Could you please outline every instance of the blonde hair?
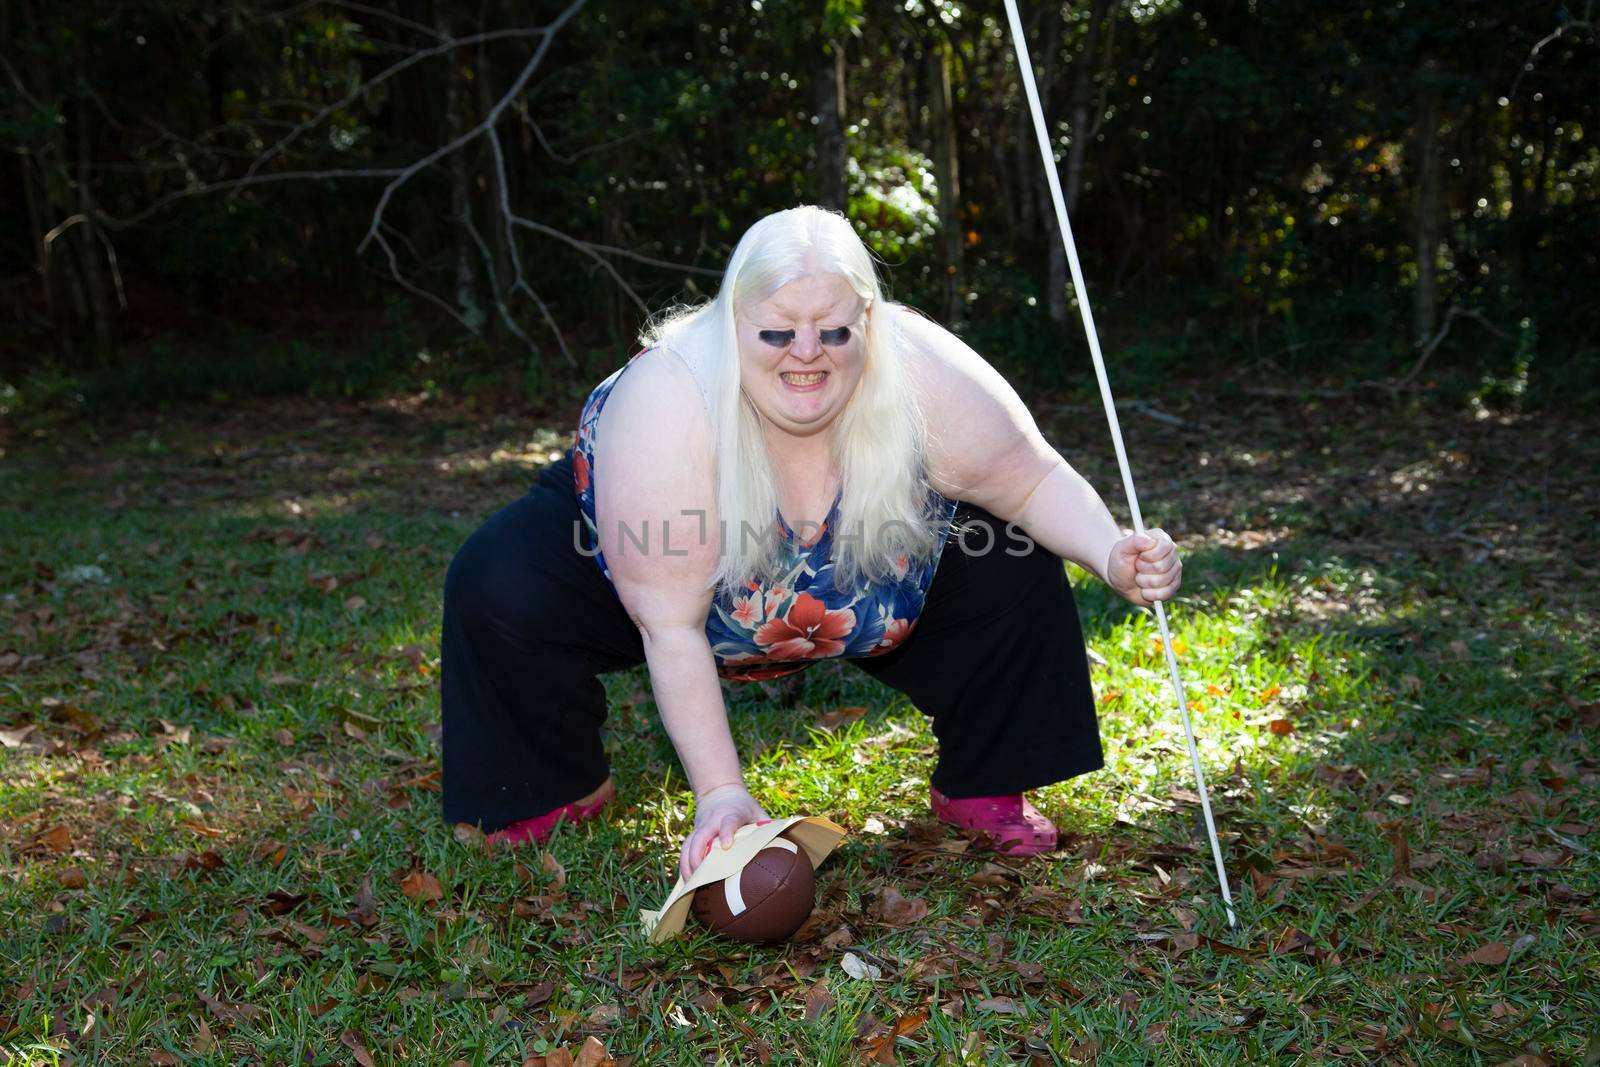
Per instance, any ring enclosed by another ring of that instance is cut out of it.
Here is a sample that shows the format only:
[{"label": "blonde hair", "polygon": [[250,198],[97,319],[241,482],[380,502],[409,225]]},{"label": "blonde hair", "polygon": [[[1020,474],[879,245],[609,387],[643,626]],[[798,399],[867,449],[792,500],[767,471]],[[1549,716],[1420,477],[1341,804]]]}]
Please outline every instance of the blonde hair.
[{"label": "blonde hair", "polygon": [[831,457],[843,481],[832,546],[835,589],[845,591],[904,572],[901,555],[910,567],[932,555],[949,530],[925,473],[927,427],[911,381],[898,319],[905,309],[886,303],[871,255],[842,213],[808,205],[771,213],[753,224],[738,241],[716,295],[701,305],[669,308],[640,331],[639,343],[692,352],[710,369],[709,396],[719,515],[726,533],[713,586],[736,594],[754,579],[772,581],[779,563],[775,474],[756,408],[742,389],[735,313],[806,275],[833,274],[843,277],[865,303],[864,363],[855,391],[828,431]]}]

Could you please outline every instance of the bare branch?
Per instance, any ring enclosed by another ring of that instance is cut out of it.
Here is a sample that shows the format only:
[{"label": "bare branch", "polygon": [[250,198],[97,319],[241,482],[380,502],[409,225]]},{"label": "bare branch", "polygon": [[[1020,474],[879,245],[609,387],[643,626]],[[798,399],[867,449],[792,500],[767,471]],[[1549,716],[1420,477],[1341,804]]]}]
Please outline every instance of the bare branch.
[{"label": "bare branch", "polygon": [[[304,133],[386,81],[418,63],[465,46],[501,39],[543,35],[553,32],[548,28],[494,30],[459,38],[447,38],[442,44],[415,52],[387,68],[372,78],[363,81],[339,100],[324,107],[302,122],[256,159],[247,170],[245,177],[254,176],[262,166],[283,152]],[[544,46],[537,53],[542,56]]]},{"label": "bare branch", "polygon": [[447,38],[437,30],[422,23],[411,20],[390,11],[351,0],[323,0],[327,5],[381,17],[393,23],[416,31],[438,40]]},{"label": "bare branch", "polygon": [[640,129],[614,140],[582,149],[570,156],[563,156],[555,151],[548,141],[539,125],[529,114],[525,105],[520,105],[518,110],[523,123],[531,128],[540,144],[552,158],[563,164],[571,164],[586,156],[609,150],[638,139],[648,131]]},{"label": "bare branch", "polygon": [[259,185],[298,180],[322,180],[342,178],[387,178],[406,173],[406,168],[374,168],[368,169],[341,168],[317,171],[300,171],[278,172],[210,183],[200,182],[162,197],[132,216],[121,218],[97,210],[97,219],[103,224],[118,228],[126,228],[154,215],[167,205],[176,201],[250,185]]},{"label": "bare branch", "polygon": [[503,323],[517,338],[530,348],[537,351],[538,347],[524,332],[517,323],[502,298],[498,280],[490,250],[469,215],[460,220],[478,247],[488,277],[496,308]]},{"label": "bare branch", "polygon": [[384,190],[376,207],[368,232],[357,247],[358,253],[375,237],[385,209],[396,191],[419,172],[454,152],[496,124],[503,113],[523,90],[549,49],[559,31],[585,4],[587,0],[575,0],[560,15],[542,30],[542,40],[512,86],[494,105],[480,123],[429,154],[404,168]]},{"label": "bare branch", "polygon": [[649,315],[649,309],[641,298],[626,282],[610,263],[598,254],[597,247],[573,237],[553,228],[519,216],[514,216],[512,221],[517,225],[553,237],[570,245],[596,261],[610,274],[615,282],[622,288],[645,315]]},{"label": "bare branch", "polygon": [[510,292],[523,292],[533,301],[556,336],[558,344],[570,365],[576,367],[576,361],[567,345],[563,334],[547,306],[526,282],[513,228],[519,217],[512,211],[509,200],[509,184],[502,147],[496,129],[492,125],[486,130],[496,168],[499,202],[506,239],[516,275]]},{"label": "bare branch", "polygon": [[1495,335],[1503,340],[1513,340],[1512,336],[1492,323],[1478,310],[1471,310],[1453,304],[1448,310],[1440,329],[1423,347],[1421,354],[1409,371],[1390,386],[1391,391],[1397,392],[1405,388],[1416,378],[1430,358],[1449,333],[1453,322],[1458,316],[1475,320]]},{"label": "bare branch", "polygon": [[384,252],[389,263],[391,275],[396,282],[408,291],[429,302],[443,311],[470,333],[474,332],[473,328],[453,306],[436,295],[414,284],[404,277],[400,270],[396,257],[392,248],[381,234],[375,232],[372,237]]},{"label": "bare branch", "polygon": [[1568,30],[1582,28],[1594,29],[1593,24],[1586,20],[1569,19],[1561,24],[1557,28],[1535,43],[1519,68],[1518,73],[1508,94],[1507,99],[1514,100],[1523,77],[1534,69],[1534,62],[1541,50],[1547,45],[1558,39]]}]

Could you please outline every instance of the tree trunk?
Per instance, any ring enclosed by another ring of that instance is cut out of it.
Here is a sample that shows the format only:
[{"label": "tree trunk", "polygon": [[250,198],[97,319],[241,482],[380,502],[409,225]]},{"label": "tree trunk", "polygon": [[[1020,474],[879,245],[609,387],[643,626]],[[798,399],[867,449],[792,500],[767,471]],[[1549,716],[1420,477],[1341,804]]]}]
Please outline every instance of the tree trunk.
[{"label": "tree trunk", "polygon": [[[455,304],[465,323],[475,335],[480,334],[488,317],[479,300],[477,262],[480,254],[471,234],[471,201],[472,189],[465,153],[458,151],[450,154],[447,161],[451,205],[450,212]],[[443,68],[446,137],[450,139],[460,136],[466,129],[459,54],[452,53]],[[449,19],[442,6],[437,13],[437,29],[443,34],[450,35]]]},{"label": "tree trunk", "polygon": [[35,158],[31,152],[21,151],[17,156],[21,169],[21,178],[33,239],[36,268],[43,288],[46,310],[56,342],[57,355],[70,366],[73,355],[73,348],[70,318],[58,295],[52,274],[51,259],[43,239],[49,228],[46,221],[47,190],[36,187],[33,169]]},{"label": "tree trunk", "polygon": [[945,41],[929,41],[926,52],[928,64],[932,153],[938,185],[941,244],[941,269],[944,273],[945,319],[949,326],[959,322],[964,308],[961,294],[962,254],[962,228],[959,216],[960,196],[956,134],[952,103],[949,50]]},{"label": "tree trunk", "polygon": [[848,206],[845,177],[846,155],[842,116],[845,97],[845,72],[843,40],[835,39],[828,44],[828,53],[815,68],[814,111],[818,120],[816,148],[816,175],[817,203],[823,207],[845,212]]},{"label": "tree trunk", "polygon": [[1422,64],[1418,102],[1418,116],[1413,145],[1416,154],[1415,215],[1415,246],[1417,277],[1414,299],[1413,339],[1419,344],[1425,344],[1436,331],[1438,313],[1437,260],[1441,222],[1440,201],[1440,175],[1438,145],[1439,105],[1438,62],[1430,57]]},{"label": "tree trunk", "polygon": [[[1069,312],[1067,297],[1069,274],[1064,245],[1046,175],[1036,168],[1034,185],[1045,222],[1043,228],[1048,234],[1047,257],[1048,261],[1047,310],[1053,323],[1060,328],[1067,328]],[[1056,57],[1059,51],[1062,20],[1059,11],[1051,9],[1047,24],[1044,49],[1042,55],[1046,74],[1038,84],[1039,99],[1048,119],[1050,112],[1050,93],[1055,81]],[[1052,141],[1050,166],[1054,166],[1054,145]]]},{"label": "tree trunk", "polygon": [[1084,161],[1088,144],[1092,137],[1089,118],[1097,47],[1101,23],[1105,19],[1111,0],[1093,0],[1083,49],[1075,64],[1072,91],[1071,114],[1071,138],[1068,154],[1064,196],[1069,215],[1075,214],[1083,180]]},{"label": "tree trunk", "polygon": [[[110,363],[113,347],[110,300],[92,184],[93,139],[90,127],[91,104],[80,95],[74,116],[77,127],[77,176],[78,210],[84,219],[76,228],[92,332],[94,358],[101,367]],[[79,70],[85,84],[89,84],[80,45]]]},{"label": "tree trunk", "polygon": [[[489,246],[493,273],[493,283],[489,295],[491,304],[509,306],[512,299],[510,291],[515,269],[510,243],[516,236],[508,233],[503,225],[491,224],[483,227],[482,235]],[[498,170],[494,165],[492,154],[488,154],[484,164],[485,174],[483,199],[486,209],[478,213],[480,218],[497,220],[501,218],[501,203],[509,201],[509,191],[503,188]],[[476,78],[478,111],[480,115],[487,115],[495,103],[492,61],[484,45],[479,45]],[[501,327],[499,317],[490,316],[490,333],[497,333]],[[511,180],[511,172],[514,156],[506,150],[507,181]]]}]

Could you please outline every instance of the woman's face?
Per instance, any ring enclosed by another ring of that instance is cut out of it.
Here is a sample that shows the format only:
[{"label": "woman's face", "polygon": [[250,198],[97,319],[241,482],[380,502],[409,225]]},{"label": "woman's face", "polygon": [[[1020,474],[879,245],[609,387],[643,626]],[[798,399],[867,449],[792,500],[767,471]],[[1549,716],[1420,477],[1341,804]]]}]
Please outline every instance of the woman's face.
[{"label": "woman's face", "polygon": [[747,305],[736,314],[742,387],[762,417],[775,429],[796,437],[809,437],[827,428],[847,404],[863,370],[867,311],[863,298],[838,274],[809,274],[785,285],[764,301]]}]

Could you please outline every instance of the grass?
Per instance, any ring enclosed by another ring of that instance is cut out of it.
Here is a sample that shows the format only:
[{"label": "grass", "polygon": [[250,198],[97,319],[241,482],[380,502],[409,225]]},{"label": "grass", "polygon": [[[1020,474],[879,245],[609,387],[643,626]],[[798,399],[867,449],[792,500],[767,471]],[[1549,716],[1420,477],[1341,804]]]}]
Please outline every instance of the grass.
[{"label": "grass", "polygon": [[[695,932],[658,949],[642,942],[636,913],[665,897],[690,800],[640,669],[606,678],[613,705],[607,740],[621,794],[609,818],[560,831],[544,851],[492,854],[437,815],[439,586],[454,547],[494,508],[516,496],[567,437],[403,398],[381,403],[289,403],[133,425],[87,448],[63,426],[12,447],[0,472],[0,760],[0,1045],[19,1063],[585,1063],[1098,1063],[1593,1062],[1600,1007],[1596,847],[1600,658],[1593,641],[1596,446],[1575,425],[1432,409],[1208,409],[1199,394],[1161,401],[1184,425],[1131,416],[1127,429],[1146,501],[1186,548],[1186,589],[1170,613],[1241,927],[1228,931],[1154,623],[1079,574],[1076,586],[1093,655],[1107,767],[1035,795],[1064,833],[1055,856],[1000,862],[928,818],[925,787],[935,745],[920,712],[848,665],[819,665],[794,685],[730,687],[730,719],[755,793],[773,814],[826,814],[852,831],[820,871],[816,922],[778,948],[722,944]],[[1049,423],[1064,452],[1108,494],[1118,482],[1094,421],[1076,415]],[[873,981],[848,976],[845,954],[879,969]]]}]

